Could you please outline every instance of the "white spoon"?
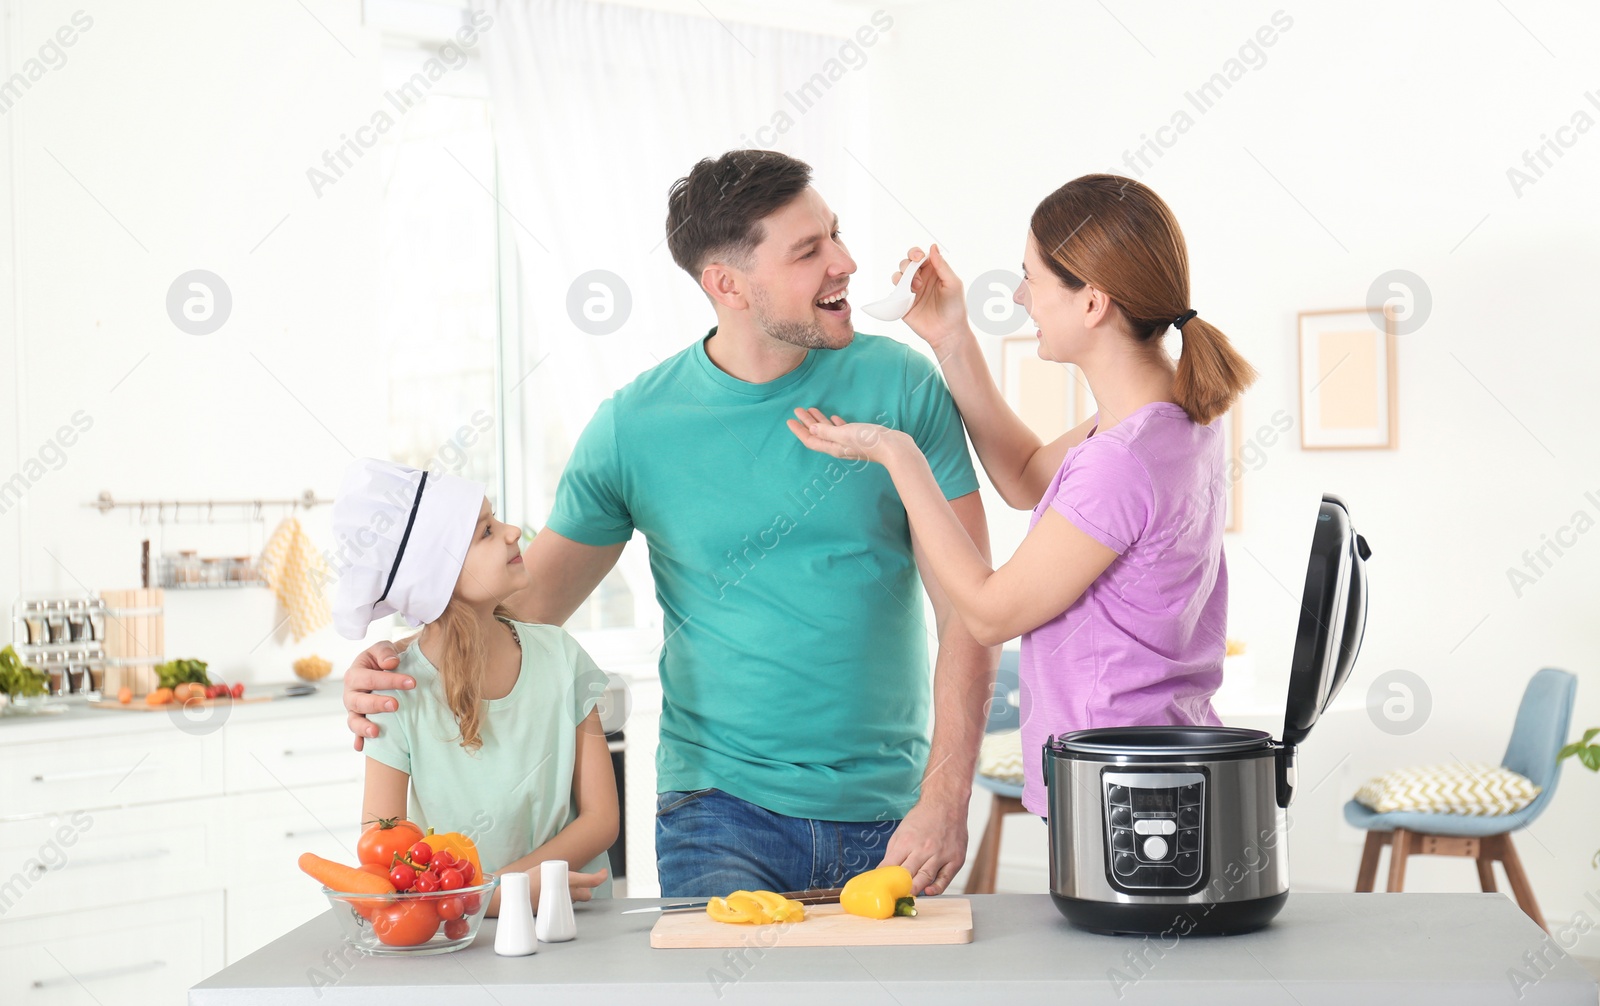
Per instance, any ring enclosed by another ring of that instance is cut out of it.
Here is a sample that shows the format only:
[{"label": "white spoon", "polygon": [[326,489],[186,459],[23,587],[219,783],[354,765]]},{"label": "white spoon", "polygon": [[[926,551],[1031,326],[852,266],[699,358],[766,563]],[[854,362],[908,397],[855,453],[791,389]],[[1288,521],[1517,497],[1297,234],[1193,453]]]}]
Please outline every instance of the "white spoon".
[{"label": "white spoon", "polygon": [[918,269],[929,257],[925,256],[913,262],[905,271],[889,295],[872,303],[863,305],[862,310],[878,320],[889,322],[900,320],[909,310],[914,303],[915,295],[911,289],[911,284]]}]

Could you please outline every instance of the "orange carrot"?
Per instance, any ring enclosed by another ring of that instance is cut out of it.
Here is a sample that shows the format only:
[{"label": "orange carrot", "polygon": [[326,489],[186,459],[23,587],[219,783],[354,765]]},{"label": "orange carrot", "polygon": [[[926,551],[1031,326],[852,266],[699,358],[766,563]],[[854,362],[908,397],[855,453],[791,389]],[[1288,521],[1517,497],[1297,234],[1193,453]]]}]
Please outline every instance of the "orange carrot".
[{"label": "orange carrot", "polygon": [[299,859],[299,866],[306,873],[333,891],[344,893],[373,894],[394,894],[394,888],[388,879],[356,868],[330,861],[311,853],[303,853]]}]

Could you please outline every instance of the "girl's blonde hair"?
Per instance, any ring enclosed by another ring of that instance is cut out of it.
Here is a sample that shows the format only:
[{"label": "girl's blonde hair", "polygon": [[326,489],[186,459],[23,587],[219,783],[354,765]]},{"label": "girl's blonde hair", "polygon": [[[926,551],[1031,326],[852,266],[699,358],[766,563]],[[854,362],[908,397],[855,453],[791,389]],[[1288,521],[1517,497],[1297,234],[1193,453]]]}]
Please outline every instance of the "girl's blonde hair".
[{"label": "girl's blonde hair", "polygon": [[[438,618],[429,625],[439,636],[437,667],[447,703],[458,724],[461,747],[476,751],[482,744],[481,732],[483,713],[481,701],[483,672],[487,662],[487,647],[477,616],[469,605],[453,597]],[[421,639],[421,632],[397,642],[397,649],[401,652]],[[504,605],[498,605],[494,611],[496,617],[511,619],[515,617]]]}]

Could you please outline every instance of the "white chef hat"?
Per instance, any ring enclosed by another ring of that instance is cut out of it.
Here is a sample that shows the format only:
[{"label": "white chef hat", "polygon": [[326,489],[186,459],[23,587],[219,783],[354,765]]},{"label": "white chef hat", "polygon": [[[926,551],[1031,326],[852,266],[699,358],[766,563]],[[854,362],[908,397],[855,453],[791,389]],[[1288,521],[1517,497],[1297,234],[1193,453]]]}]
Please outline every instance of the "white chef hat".
[{"label": "white chef hat", "polygon": [[435,474],[387,461],[361,457],[348,467],[332,513],[335,565],[343,567],[336,586],[333,614],[337,631],[346,638],[362,639],[371,622],[397,612],[414,626],[438,619],[454,592],[485,496],[482,485],[455,476]]}]

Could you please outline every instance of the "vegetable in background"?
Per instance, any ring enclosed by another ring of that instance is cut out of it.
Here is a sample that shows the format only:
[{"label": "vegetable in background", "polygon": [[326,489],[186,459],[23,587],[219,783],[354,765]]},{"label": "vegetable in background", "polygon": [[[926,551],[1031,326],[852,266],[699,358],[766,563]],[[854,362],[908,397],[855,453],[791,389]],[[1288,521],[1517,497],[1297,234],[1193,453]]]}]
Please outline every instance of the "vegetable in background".
[{"label": "vegetable in background", "polygon": [[44,695],[47,690],[49,678],[46,673],[26,665],[17,654],[13,646],[9,645],[0,650],[0,692],[13,697],[30,697]]},{"label": "vegetable in background", "polygon": [[178,685],[192,683],[204,686],[210,683],[207,673],[207,663],[198,659],[187,658],[170,661],[156,666],[159,688],[175,689]]}]

